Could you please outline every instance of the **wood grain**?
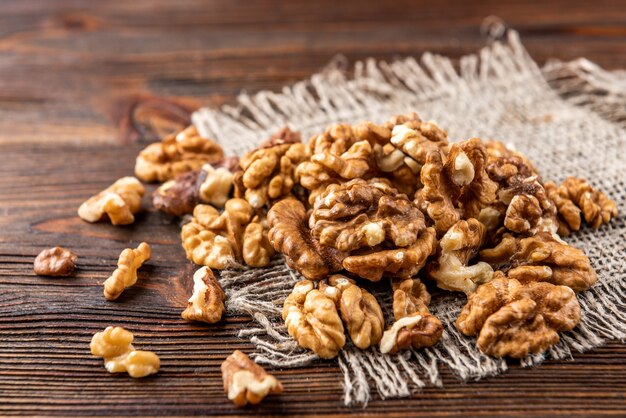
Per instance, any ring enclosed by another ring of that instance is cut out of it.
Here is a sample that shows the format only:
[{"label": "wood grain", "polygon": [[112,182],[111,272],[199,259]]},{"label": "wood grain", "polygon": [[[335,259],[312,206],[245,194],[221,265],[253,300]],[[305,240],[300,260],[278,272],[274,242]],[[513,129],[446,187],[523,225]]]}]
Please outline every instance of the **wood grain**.
[{"label": "wood grain", "polygon": [[[349,414],[432,416],[626,415],[626,346],[615,341],[590,353],[575,355],[573,361],[548,362],[538,369],[523,369],[513,365],[507,374],[476,382],[461,383],[447,370],[442,371],[443,388],[427,387],[410,399],[385,401],[375,396],[366,409],[348,409],[341,404],[342,378],[334,362],[320,362],[306,369],[276,370],[287,391],[255,408],[237,410],[224,399],[218,365],[234,349],[250,350],[250,343],[235,336],[248,318],[230,317],[216,326],[189,324],[180,319],[180,312],[191,292],[193,266],[186,261],[178,239],[178,224],[150,208],[147,197],[144,211],[133,226],[89,225],[76,218],[76,208],[87,197],[132,171],[134,156],[143,145],[188,122],[190,112],[199,105],[229,103],[240,90],[276,89],[321,69],[336,53],[344,53],[349,62],[371,56],[383,58],[433,51],[456,57],[475,50],[485,43],[478,30],[484,17],[495,13],[520,31],[525,44],[539,63],[552,56],[564,60],[585,56],[609,68],[626,68],[626,4],[622,1],[569,2],[519,1],[364,2],[298,1],[100,1],[3,1],[0,26],[0,415],[203,415],[270,414],[274,415]],[[135,332],[137,347],[154,350],[162,357],[162,370],[157,376],[141,380],[106,374],[99,359],[89,356],[88,343],[93,333],[115,323]],[[154,258],[140,273],[139,282],[114,303],[103,300],[101,283],[112,272],[121,249],[144,240],[153,244]],[[36,277],[32,271],[32,260],[41,249],[55,245],[68,246],[80,255],[75,277],[54,279]]]}]

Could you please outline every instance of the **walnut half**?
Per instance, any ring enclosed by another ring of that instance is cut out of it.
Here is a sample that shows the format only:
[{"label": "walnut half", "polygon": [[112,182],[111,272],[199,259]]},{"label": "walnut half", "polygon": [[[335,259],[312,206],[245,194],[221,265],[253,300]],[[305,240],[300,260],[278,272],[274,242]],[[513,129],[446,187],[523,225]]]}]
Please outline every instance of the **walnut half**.
[{"label": "walnut half", "polygon": [[202,267],[194,273],[193,279],[194,281],[193,293],[188,301],[188,305],[181,315],[183,319],[191,321],[202,321],[210,324],[218,322],[222,317],[224,310],[224,301],[226,296],[216,278],[208,267]]},{"label": "walnut half", "polygon": [[478,335],[477,346],[483,353],[496,357],[505,357],[522,358],[528,355],[541,353],[559,341],[558,332],[572,330],[580,321],[580,308],[573,290],[566,286],[556,286],[549,283],[539,282],[522,283],[515,279],[505,277],[503,273],[498,271],[491,282],[480,286],[477,291],[469,296],[468,301],[457,320],[456,325],[460,332],[468,336]]},{"label": "walnut half", "polygon": [[134,222],[134,215],[141,209],[141,199],[145,192],[143,185],[135,177],[123,177],[101,192],[82,203],[78,210],[79,217],[88,222],[92,223],[97,222],[106,217],[110,220],[113,225],[126,225]]},{"label": "walnut half", "polygon": [[224,390],[231,401],[238,407],[242,407],[249,403],[255,405],[259,403],[269,394],[279,394],[283,392],[283,387],[282,383],[272,375],[268,374],[263,368],[255,363],[243,352],[236,350],[222,363],[221,368],[224,386]]},{"label": "walnut half", "polygon": [[158,372],[160,365],[160,359],[155,353],[148,351],[135,350],[132,344],[134,338],[132,333],[121,327],[107,327],[104,331],[99,332],[94,335],[90,344],[90,348],[92,355],[103,358],[107,372],[114,373],[127,372],[132,378],[141,378]]},{"label": "walnut half", "polygon": [[78,257],[77,255],[68,249],[56,246],[52,248],[46,249],[39,253],[34,262],[34,271],[37,275],[50,276],[69,276],[74,270]]}]

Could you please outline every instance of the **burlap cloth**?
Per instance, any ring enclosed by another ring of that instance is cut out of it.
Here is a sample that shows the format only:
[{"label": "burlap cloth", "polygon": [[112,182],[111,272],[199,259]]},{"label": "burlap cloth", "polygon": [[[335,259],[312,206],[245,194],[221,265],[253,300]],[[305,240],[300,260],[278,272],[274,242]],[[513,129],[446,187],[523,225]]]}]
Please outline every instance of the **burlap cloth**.
[{"label": "burlap cloth", "polygon": [[[503,140],[530,157],[546,180],[560,181],[571,175],[586,178],[616,201],[621,213],[626,212],[626,159],[626,73],[606,72],[585,59],[569,63],[551,62],[540,69],[523,48],[515,32],[510,32],[506,41],[493,43],[473,55],[465,56],[455,65],[450,59],[426,53],[418,60],[411,57],[391,62],[369,60],[357,63],[349,73],[339,65],[332,65],[309,79],[283,88],[281,92],[262,91],[252,96],[241,94],[238,106],[198,110],[192,118],[202,134],[217,140],[231,153],[242,154],[286,124],[302,133],[305,139],[337,122],[356,123],[365,120],[380,122],[395,114],[417,111],[424,120],[433,120],[446,129],[453,141],[474,137]],[[461,335],[452,325],[466,299],[462,294],[434,293],[432,310],[443,322],[445,329],[440,342],[433,348],[382,356],[376,349],[362,351],[348,344],[337,360],[343,375],[345,404],[367,403],[373,387],[382,398],[407,396],[424,385],[440,385],[439,368],[446,365],[462,380],[475,379],[504,372],[508,362],[483,356],[475,346],[475,340]],[[599,276],[598,283],[591,289],[578,295],[582,310],[582,321],[573,331],[562,335],[561,342],[543,355],[530,357],[521,362],[527,366],[537,365],[546,358],[559,359],[599,346],[607,339],[626,339],[626,221],[622,215],[597,231],[585,229],[567,238],[570,243],[585,250]],[[240,334],[256,345],[256,362],[281,367],[301,367],[317,359],[315,355],[299,348],[287,333],[280,316],[283,301],[299,277],[278,258],[269,268],[223,272],[220,279],[228,297],[227,308],[230,313],[251,315],[256,322],[241,330]],[[390,290],[381,283],[373,288],[385,310],[390,311]]]}]

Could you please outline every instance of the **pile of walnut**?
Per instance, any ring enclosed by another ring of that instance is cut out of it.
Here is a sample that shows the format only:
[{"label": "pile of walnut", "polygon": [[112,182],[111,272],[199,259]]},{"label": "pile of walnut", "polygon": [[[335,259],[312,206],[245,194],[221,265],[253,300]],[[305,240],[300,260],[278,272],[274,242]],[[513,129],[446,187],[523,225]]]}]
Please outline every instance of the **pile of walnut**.
[{"label": "pile of walnut", "polygon": [[[384,353],[436,345],[443,332],[442,322],[427,309],[431,298],[423,280],[445,290],[463,292],[468,300],[455,325],[466,336],[476,336],[479,350],[491,356],[519,358],[542,352],[559,341],[559,331],[569,331],[579,323],[580,310],[575,293],[589,288],[597,279],[587,255],[559,238],[580,229],[583,220],[596,229],[618,214],[614,202],[580,178],[570,178],[561,184],[544,183],[530,161],[498,141],[468,140],[449,144],[446,132],[432,122],[423,122],[415,113],[393,117],[385,124],[335,125],[303,144],[298,133],[285,128],[240,159],[238,163],[198,166],[165,183],[154,195],[155,206],[172,215],[194,214],[181,231],[182,244],[190,261],[208,268],[197,272],[193,295],[182,317],[212,323],[221,319],[225,296],[211,270],[245,266],[260,267],[267,265],[274,253],[281,253],[290,267],[304,276],[284,302],[283,316],[288,332],[299,344],[323,358],[334,358],[349,340],[361,350],[374,346]],[[386,279],[393,294],[393,323],[386,323],[379,301],[365,289],[366,283]]]}]

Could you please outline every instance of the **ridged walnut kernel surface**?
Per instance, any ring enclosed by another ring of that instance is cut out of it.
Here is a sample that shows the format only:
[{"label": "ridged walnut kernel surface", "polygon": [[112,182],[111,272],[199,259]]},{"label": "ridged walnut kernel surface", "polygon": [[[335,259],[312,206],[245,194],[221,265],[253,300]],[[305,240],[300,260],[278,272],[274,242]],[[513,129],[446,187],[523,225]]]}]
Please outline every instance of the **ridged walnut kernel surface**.
[{"label": "ridged walnut kernel surface", "polygon": [[116,300],[126,288],[135,284],[137,280],[137,269],[150,259],[151,255],[151,248],[148,243],[142,242],[136,249],[126,248],[120,255],[117,263],[118,267],[104,283],[104,295],[107,300]]},{"label": "ridged walnut kernel surface", "polygon": [[34,271],[37,275],[48,276],[69,276],[74,270],[78,257],[77,255],[68,249],[57,246],[52,248],[46,249],[39,253],[34,262]]},{"label": "ridged walnut kernel surface", "polygon": [[550,283],[532,282],[522,283],[515,279],[506,276],[501,272],[496,272],[491,282],[480,286],[476,292],[469,296],[468,301],[457,320],[456,326],[465,336],[478,336],[477,346],[485,354],[496,357],[524,358],[528,355],[541,353],[559,342],[558,332],[569,331],[577,325],[580,319],[580,308],[573,290],[566,286],[556,286]]},{"label": "ridged walnut kernel surface", "polygon": [[94,335],[90,344],[90,348],[92,355],[103,358],[106,370],[113,373],[127,372],[132,378],[141,378],[158,372],[160,365],[160,360],[158,356],[152,352],[148,351],[135,350],[132,344],[134,338],[132,333],[121,327],[107,327],[104,331],[99,332]]},{"label": "ridged walnut kernel surface", "polygon": [[345,344],[345,337],[343,324],[336,307],[335,301],[321,291],[315,288],[315,283],[307,279],[295,284],[293,291],[285,300],[283,306],[282,317],[289,333],[298,343],[301,347],[313,350],[320,358],[332,358],[336,357]]},{"label": "ridged walnut kernel surface", "polygon": [[216,278],[208,267],[202,267],[195,272],[193,278],[194,284],[192,296],[189,298],[187,307],[181,314],[182,318],[189,321],[202,321],[211,324],[218,322],[222,317],[225,308],[224,303],[226,296]]},{"label": "ridged walnut kernel surface", "polygon": [[79,217],[88,222],[93,223],[108,218],[113,225],[125,225],[133,223],[135,219],[134,216],[141,208],[141,200],[145,192],[144,186],[134,177],[124,177],[119,179],[106,189],[82,203],[78,210]]},{"label": "ridged walnut kernel surface", "polygon": [[263,368],[255,363],[243,352],[236,350],[222,363],[221,367],[224,389],[227,396],[237,407],[242,407],[248,404],[258,405],[268,394],[281,394],[283,391],[283,386],[281,382],[272,375],[267,373]]}]

